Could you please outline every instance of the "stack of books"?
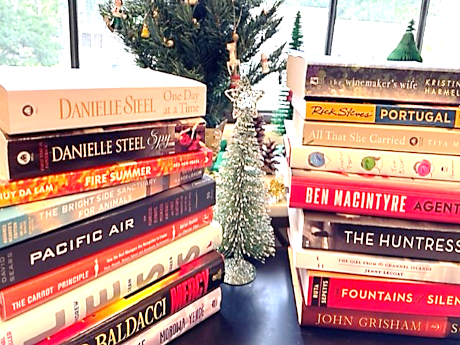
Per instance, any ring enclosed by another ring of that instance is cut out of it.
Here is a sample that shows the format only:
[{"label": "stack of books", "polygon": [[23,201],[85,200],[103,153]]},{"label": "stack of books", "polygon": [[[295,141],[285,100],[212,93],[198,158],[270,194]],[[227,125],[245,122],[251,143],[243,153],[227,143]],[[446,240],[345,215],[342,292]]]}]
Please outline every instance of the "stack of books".
[{"label": "stack of books", "polygon": [[215,181],[203,173],[212,163],[212,152],[204,143],[205,123],[201,116],[205,114],[206,86],[196,81],[151,70],[130,71],[129,76],[103,72],[91,73],[79,70],[4,67],[0,69],[0,171],[2,175],[0,186],[0,344],[7,344],[165,344],[218,311],[221,305],[220,284],[223,280],[223,258],[216,250],[222,240],[222,229],[213,219],[212,207],[215,202]]},{"label": "stack of books", "polygon": [[288,168],[291,269],[300,324],[360,331],[444,338],[458,338],[460,334],[460,150],[460,107],[460,71],[430,68],[417,63],[356,64],[329,57],[313,60],[298,52],[291,52],[287,62],[288,85],[293,92],[294,120],[286,122],[285,142]]}]

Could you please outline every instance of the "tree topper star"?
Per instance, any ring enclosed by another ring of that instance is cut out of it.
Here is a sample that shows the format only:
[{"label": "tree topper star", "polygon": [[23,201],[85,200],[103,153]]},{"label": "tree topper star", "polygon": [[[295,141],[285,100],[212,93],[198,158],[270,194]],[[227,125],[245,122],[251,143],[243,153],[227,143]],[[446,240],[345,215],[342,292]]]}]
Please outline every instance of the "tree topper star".
[{"label": "tree topper star", "polygon": [[257,116],[256,105],[259,99],[263,97],[265,91],[257,90],[253,90],[248,78],[244,77],[238,84],[237,88],[233,89],[229,89],[225,91],[225,94],[230,100],[233,104],[233,117],[236,118],[239,111],[249,111],[254,117]]}]

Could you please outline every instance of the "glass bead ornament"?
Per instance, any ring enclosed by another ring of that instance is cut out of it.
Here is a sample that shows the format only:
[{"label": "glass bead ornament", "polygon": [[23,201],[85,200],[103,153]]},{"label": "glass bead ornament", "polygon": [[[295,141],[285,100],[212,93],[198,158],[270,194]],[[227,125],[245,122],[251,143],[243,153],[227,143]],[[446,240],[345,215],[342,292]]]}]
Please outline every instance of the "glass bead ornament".
[{"label": "glass bead ornament", "polygon": [[257,116],[256,103],[262,97],[263,92],[254,90],[245,76],[234,89],[225,90],[225,95],[233,102],[233,115],[236,119],[234,131],[219,169],[217,180],[217,197],[215,209],[216,220],[223,226],[223,240],[219,249],[225,258],[225,274],[224,283],[232,285],[244,285],[254,280],[256,276],[256,269],[245,257],[252,258],[264,262],[265,258],[275,254],[275,241],[274,232],[268,212],[269,200],[268,187],[262,178],[265,174],[262,169],[263,163],[256,137],[256,133],[253,121],[253,117]]}]

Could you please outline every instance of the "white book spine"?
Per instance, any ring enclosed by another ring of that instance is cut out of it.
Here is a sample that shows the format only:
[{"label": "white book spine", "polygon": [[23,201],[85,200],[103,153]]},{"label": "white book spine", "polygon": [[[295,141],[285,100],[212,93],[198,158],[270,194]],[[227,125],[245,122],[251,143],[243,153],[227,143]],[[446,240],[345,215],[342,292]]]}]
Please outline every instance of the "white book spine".
[{"label": "white book spine", "polygon": [[222,229],[218,223],[214,222],[207,226],[150,253],[124,265],[96,279],[50,301],[13,318],[5,322],[0,322],[0,343],[19,345],[33,345],[58,331],[79,321],[97,311],[139,289],[151,282],[157,280],[197,257],[216,249],[222,242]]},{"label": "white book spine", "polygon": [[[161,120],[202,116],[206,114],[206,85],[196,81],[153,71],[145,71],[143,78],[148,81],[140,80],[142,74],[137,73],[119,78],[126,83],[116,83],[116,78],[101,74],[92,75],[94,79],[106,77],[107,81],[95,80],[78,80],[91,78],[90,74],[82,72],[78,75],[74,73],[64,72],[60,81],[53,75],[48,82],[43,81],[43,88],[38,85],[37,79],[44,76],[37,73],[27,76],[30,82],[23,81],[24,88],[11,80],[11,76],[1,75],[0,84],[0,101],[3,105],[0,114],[0,126],[3,131],[9,134],[33,133],[54,130],[72,129]],[[23,80],[19,74],[16,79]],[[62,81],[73,78],[73,80]],[[135,82],[136,77],[139,81]]]},{"label": "white book spine", "polygon": [[125,343],[127,345],[165,345],[183,334],[219,311],[221,307],[222,293],[220,287],[210,292],[185,308],[179,311],[130,340]]}]

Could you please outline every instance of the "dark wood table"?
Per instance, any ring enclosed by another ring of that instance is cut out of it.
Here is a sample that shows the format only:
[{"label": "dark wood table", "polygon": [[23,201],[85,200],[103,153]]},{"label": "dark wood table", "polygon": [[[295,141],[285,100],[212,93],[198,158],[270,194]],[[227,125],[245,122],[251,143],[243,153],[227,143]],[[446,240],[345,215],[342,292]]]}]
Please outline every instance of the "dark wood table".
[{"label": "dark wood table", "polygon": [[172,345],[289,345],[293,344],[318,345],[343,345],[347,344],[358,345],[370,344],[375,345],[399,344],[404,345],[459,345],[460,341],[452,340],[422,338],[336,330],[305,327],[300,327],[297,322],[286,246],[284,238],[278,236],[277,255],[268,259],[265,264],[256,263],[257,271],[257,278],[248,285],[236,287],[222,284],[223,298],[221,311],[173,341]]}]

